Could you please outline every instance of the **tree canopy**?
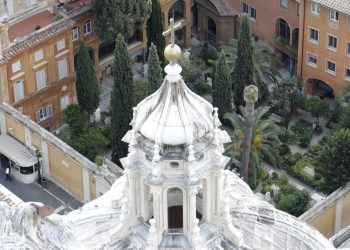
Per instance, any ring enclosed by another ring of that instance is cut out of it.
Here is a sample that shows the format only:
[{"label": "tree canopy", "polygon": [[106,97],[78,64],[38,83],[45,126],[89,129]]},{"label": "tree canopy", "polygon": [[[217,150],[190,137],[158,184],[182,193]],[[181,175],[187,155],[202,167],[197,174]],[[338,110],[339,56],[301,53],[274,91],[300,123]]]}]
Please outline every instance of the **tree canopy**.
[{"label": "tree canopy", "polygon": [[213,105],[219,108],[219,116],[221,121],[225,123],[224,114],[228,112],[232,112],[232,106],[233,102],[232,98],[231,81],[231,77],[227,65],[224,52],[221,52],[217,63],[215,67],[215,71],[212,86],[213,90],[212,94],[213,98]]},{"label": "tree canopy", "polygon": [[316,160],[317,164],[316,170],[323,177],[323,181],[321,187],[325,192],[330,193],[347,183],[350,179],[350,129],[342,129],[337,131],[336,131],[327,137],[325,142],[322,145]]},{"label": "tree canopy", "polygon": [[99,105],[100,100],[100,96],[99,85],[96,76],[95,70],[91,59],[89,55],[88,50],[82,39],[80,42],[80,47],[77,55],[76,72],[76,86],[78,103],[82,110],[88,114],[92,114],[96,110]]},{"label": "tree canopy", "polygon": [[94,27],[96,33],[101,39],[106,41],[114,39],[118,35],[116,34],[121,34],[127,39],[131,38],[136,30],[140,30],[147,19],[150,13],[150,8],[148,0],[92,0],[92,8],[95,13]]},{"label": "tree canopy", "polygon": [[306,108],[317,120],[317,124],[319,124],[319,117],[320,117],[326,114],[328,110],[328,103],[325,101],[316,96],[310,96],[306,101]]},{"label": "tree canopy", "polygon": [[160,61],[164,62],[165,37],[162,34],[164,30],[164,26],[163,22],[164,22],[163,14],[159,0],[152,0],[151,11],[150,17],[148,18],[147,23],[147,47],[149,51],[152,43],[156,46],[158,55]]},{"label": "tree canopy", "polygon": [[152,43],[150,49],[149,48],[148,67],[148,86],[149,86],[148,90],[148,94],[152,94],[153,93],[159,88],[163,81],[163,78],[162,69],[160,65],[159,59],[156,46]]},{"label": "tree canopy", "polygon": [[236,109],[240,106],[244,105],[244,101],[243,94],[245,86],[252,84],[254,84],[253,73],[253,67],[254,69],[253,60],[253,54],[252,39],[250,30],[249,25],[249,19],[247,15],[243,15],[241,19],[240,32],[238,40],[237,49],[237,55],[235,59],[235,66],[232,73],[233,93],[233,97]]},{"label": "tree canopy", "polygon": [[112,157],[112,161],[119,164],[119,159],[127,155],[127,144],[121,141],[124,136],[130,128],[129,124],[132,119],[132,109],[134,105],[133,75],[132,68],[132,60],[128,52],[126,44],[122,35],[118,34],[116,41],[116,44],[114,54],[115,57],[113,70],[114,82],[113,89],[111,95],[110,111],[111,113],[111,135]]}]

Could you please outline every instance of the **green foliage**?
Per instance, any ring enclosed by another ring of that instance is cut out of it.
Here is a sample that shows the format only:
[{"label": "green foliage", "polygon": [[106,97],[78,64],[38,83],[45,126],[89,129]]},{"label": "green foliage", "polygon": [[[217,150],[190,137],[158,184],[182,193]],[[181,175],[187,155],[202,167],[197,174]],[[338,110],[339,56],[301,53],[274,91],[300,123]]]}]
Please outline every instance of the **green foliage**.
[{"label": "green foliage", "polygon": [[68,127],[65,131],[62,139],[80,153],[89,159],[89,160],[94,161],[98,150],[102,147],[107,146],[109,142],[107,138],[103,135],[100,129],[94,125],[90,124],[78,105],[74,104],[70,104],[65,110],[66,119]]},{"label": "green foliage", "polygon": [[137,104],[139,103],[148,96],[149,87],[149,83],[147,81],[141,80],[134,80],[133,83],[134,94],[135,100],[135,104]]},{"label": "green foliage", "polygon": [[[160,1],[158,0],[152,0],[151,11],[150,17],[148,18],[147,23],[147,46],[150,50],[151,44],[155,44],[157,48],[158,58],[159,56],[160,61],[164,62],[164,58],[165,40],[164,36],[162,34],[164,30],[163,17],[162,9],[161,8]],[[151,53],[149,50],[149,55]]]},{"label": "green foliage", "polygon": [[147,0],[116,0],[112,1],[108,0],[92,0],[92,8],[95,14],[94,28],[96,33],[101,39],[106,41],[114,39],[118,34],[122,34],[127,40],[133,36],[135,30],[140,30],[148,17],[150,13],[150,8],[149,4]]},{"label": "green foliage", "polygon": [[212,86],[203,81],[197,81],[197,83],[191,84],[188,85],[188,86],[192,91],[198,95],[202,96],[205,95],[211,95],[212,93]]},{"label": "green foliage", "polygon": [[97,108],[99,104],[100,100],[100,96],[99,85],[96,76],[95,70],[93,64],[89,55],[88,50],[82,39],[80,42],[80,47],[77,55],[76,72],[76,86],[78,103],[82,110],[88,114],[92,114]]},{"label": "green foliage", "polygon": [[336,101],[335,110],[333,111],[333,115],[332,120],[336,122],[339,121],[341,127],[344,128],[350,128],[350,87],[347,87],[347,88],[340,92],[336,97]]},{"label": "green foliage", "polygon": [[95,158],[95,164],[99,166],[102,166],[104,161],[104,158],[100,155],[96,155]]},{"label": "green foliage", "polygon": [[321,147],[318,155],[316,160],[317,164],[316,171],[323,176],[324,181],[321,185],[322,190],[328,193],[330,193],[347,183],[350,179],[350,129],[342,129],[337,131],[336,131],[327,137],[326,141]]},{"label": "green foliage", "polygon": [[132,61],[127,49],[127,46],[122,35],[117,35],[116,44],[114,54],[114,65],[113,69],[114,81],[113,90],[111,94],[111,133],[112,161],[115,163],[120,164],[119,159],[127,155],[127,144],[121,141],[125,134],[130,128],[129,124],[132,119],[132,109],[134,105],[133,75],[132,68]]},{"label": "green foliage", "polygon": [[288,128],[289,120],[289,116],[295,111],[298,106],[298,97],[300,96],[298,83],[296,79],[292,78],[286,78],[277,84],[273,91],[273,97],[280,114],[284,116],[286,128]]},{"label": "green foliage", "polygon": [[240,32],[237,44],[237,55],[235,59],[234,68],[232,73],[233,91],[233,96],[235,107],[239,108],[237,107],[244,105],[243,93],[245,86],[249,85],[254,83],[253,74],[254,65],[253,64],[253,52],[252,39],[249,26],[249,19],[247,15],[243,15],[241,19]]},{"label": "green foliage", "polygon": [[221,52],[217,63],[215,67],[215,71],[214,76],[212,87],[213,90],[212,94],[213,98],[213,106],[219,108],[219,117],[221,121],[225,123],[224,114],[228,112],[232,112],[233,111],[232,107],[231,78],[227,65],[224,52]]},{"label": "green foliage", "polygon": [[[253,120],[253,130],[251,143],[250,160],[250,164],[249,168],[254,171],[248,171],[251,172],[256,173],[256,169],[260,167],[262,159],[266,159],[274,165],[276,165],[279,161],[279,153],[275,146],[281,144],[278,136],[281,133],[279,128],[271,119],[261,119],[268,112],[268,108],[257,108],[254,113]],[[226,152],[230,154],[231,158],[241,161],[242,157],[244,140],[246,128],[246,113],[242,106],[240,110],[242,115],[235,113],[226,113],[225,118],[229,120],[234,128],[233,133],[229,132],[232,141],[226,146]]]},{"label": "green foliage", "polygon": [[297,217],[307,211],[310,205],[309,204],[311,199],[309,194],[307,191],[303,190],[301,191],[296,191],[292,193],[285,195],[282,196],[279,201],[277,205],[277,208],[284,211]]},{"label": "green foliage", "polygon": [[209,45],[208,41],[205,41],[202,46],[201,48],[200,55],[201,59],[206,63],[208,63],[209,57]]},{"label": "green foliage", "polygon": [[310,96],[306,101],[306,108],[316,119],[317,117],[317,124],[319,124],[319,117],[325,115],[328,110],[328,105],[326,101],[322,100],[315,96]]},{"label": "green foliage", "polygon": [[73,135],[79,135],[81,132],[86,130],[88,124],[87,123],[87,118],[86,118],[81,110],[81,108],[76,104],[71,104],[67,106],[65,110],[65,118],[67,123],[70,130]]},{"label": "green foliage", "polygon": [[191,54],[189,58],[187,58],[183,56],[178,60],[178,62],[182,68],[182,74],[183,78],[187,85],[196,84],[201,78],[206,67],[203,61],[198,57],[192,55]]},{"label": "green foliage", "polygon": [[[272,65],[272,62],[275,58],[273,50],[266,42],[261,40],[255,41],[250,35],[249,27],[246,27],[247,23],[242,23],[243,28],[241,28],[244,32],[240,34],[239,40],[232,39],[224,49],[227,56],[227,60],[233,76],[233,88],[240,86],[236,84],[237,78],[242,86],[243,85],[242,89],[237,89],[234,93],[234,100],[238,94],[242,100],[239,101],[243,103],[243,90],[245,85],[255,84],[259,89],[259,102],[266,100],[269,95],[268,84],[273,83],[276,85],[278,81],[279,73]],[[242,42],[245,43],[242,47]]]},{"label": "green foliage", "polygon": [[149,95],[153,93],[159,88],[162,83],[163,79],[162,68],[161,68],[157,52],[157,48],[152,42],[150,49],[149,48],[148,66],[149,64],[148,73],[148,93]]}]

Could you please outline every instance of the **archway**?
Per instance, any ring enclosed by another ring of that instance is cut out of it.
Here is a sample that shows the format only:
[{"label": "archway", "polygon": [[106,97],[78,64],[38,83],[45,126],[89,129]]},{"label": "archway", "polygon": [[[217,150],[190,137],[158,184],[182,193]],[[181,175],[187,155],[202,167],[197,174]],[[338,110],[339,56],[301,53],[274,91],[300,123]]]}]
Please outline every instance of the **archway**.
[{"label": "archway", "polygon": [[276,24],[276,35],[278,38],[282,43],[287,43],[285,44],[290,45],[290,28],[288,24],[284,19],[280,18],[278,18]]},{"label": "archway", "polygon": [[216,30],[216,25],[215,21],[211,18],[209,16],[208,21],[208,43],[214,47],[216,48],[217,47]]},{"label": "archway", "polygon": [[181,189],[179,188],[170,188],[167,192],[168,215],[168,229],[182,229],[184,225],[183,224],[183,193]]},{"label": "archway", "polygon": [[115,40],[109,40],[111,41],[106,41],[100,44],[99,48],[99,52],[98,53],[100,61],[101,61],[113,55],[115,47]]},{"label": "archway", "polygon": [[307,82],[307,88],[309,89],[306,91],[310,94],[317,96],[321,99],[332,100],[334,99],[334,92],[333,88],[330,85],[323,81],[318,79],[309,79]]},{"label": "archway", "polygon": [[[175,23],[182,21],[185,17],[185,8],[186,6],[184,1],[182,0],[178,0],[171,6],[168,12],[168,27],[170,24],[170,19],[173,18]],[[175,37],[177,41],[178,44],[183,44],[184,40],[184,29],[180,29],[176,31],[175,32]]]}]

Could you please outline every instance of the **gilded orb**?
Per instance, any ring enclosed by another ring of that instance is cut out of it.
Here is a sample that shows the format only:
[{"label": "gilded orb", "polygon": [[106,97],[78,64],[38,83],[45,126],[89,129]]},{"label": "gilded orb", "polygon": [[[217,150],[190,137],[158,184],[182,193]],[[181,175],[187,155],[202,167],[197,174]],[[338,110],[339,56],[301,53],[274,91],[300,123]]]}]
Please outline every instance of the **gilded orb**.
[{"label": "gilded orb", "polygon": [[181,56],[182,52],[179,46],[175,44],[171,44],[167,45],[164,51],[165,58],[169,61],[177,61]]}]

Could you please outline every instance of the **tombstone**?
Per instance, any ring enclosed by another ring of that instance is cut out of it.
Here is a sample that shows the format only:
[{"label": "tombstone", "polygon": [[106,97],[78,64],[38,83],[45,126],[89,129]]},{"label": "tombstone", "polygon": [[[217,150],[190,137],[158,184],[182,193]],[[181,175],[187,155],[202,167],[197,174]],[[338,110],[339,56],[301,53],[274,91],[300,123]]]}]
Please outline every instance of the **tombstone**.
[{"label": "tombstone", "polygon": [[98,107],[94,113],[94,119],[96,123],[99,123],[101,120],[101,111],[99,107]]},{"label": "tombstone", "polygon": [[211,77],[207,77],[207,84],[211,86],[212,86],[212,78]]},{"label": "tombstone", "polygon": [[142,74],[144,78],[148,78],[148,69],[149,65],[146,63],[142,65]]},{"label": "tombstone", "polygon": [[188,60],[190,59],[190,53],[191,52],[187,51],[183,53],[183,57]]}]

